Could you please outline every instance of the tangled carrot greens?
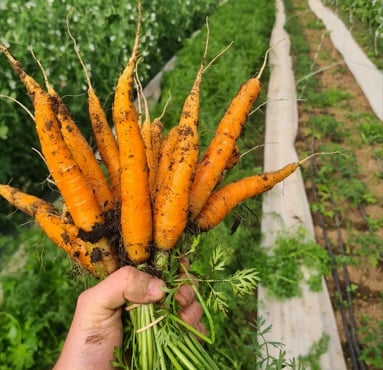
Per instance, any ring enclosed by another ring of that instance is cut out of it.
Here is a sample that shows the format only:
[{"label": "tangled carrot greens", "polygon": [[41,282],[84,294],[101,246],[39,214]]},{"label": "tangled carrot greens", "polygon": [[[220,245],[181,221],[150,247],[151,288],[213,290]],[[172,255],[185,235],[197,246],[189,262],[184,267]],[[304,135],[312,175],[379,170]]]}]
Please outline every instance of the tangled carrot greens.
[{"label": "tangled carrot greens", "polygon": [[[63,207],[61,211],[51,204],[8,185],[0,184],[0,195],[23,212],[34,218],[47,235],[79,265],[93,275],[101,279],[127,263],[161,276],[170,260],[185,250],[181,237],[191,231],[198,233],[205,232],[219,224],[240,202],[265,192],[294,172],[303,162],[291,163],[276,171],[249,177],[220,187],[221,176],[236,164],[241,156],[237,141],[249,113],[261,90],[260,80],[265,64],[258,75],[244,82],[217,126],[216,132],[205,153],[200,154],[198,125],[203,74],[206,70],[207,41],[195,80],[184,103],[178,123],[164,137],[161,118],[151,120],[145,103],[145,119],[141,122],[134,100],[137,84],[139,98],[145,101],[136,74],[139,52],[141,14],[139,6],[136,34],[131,56],[117,83],[113,103],[113,122],[118,136],[114,136],[68,25],[68,31],[85,74],[88,87],[88,107],[94,138],[107,173],[102,171],[94,153],[71,117],[70,112],[44,75],[46,87],[42,87],[27,73],[4,45],[0,45],[0,49],[25,87],[33,104],[33,115],[42,153],[53,180],[62,198]],[[214,369],[218,367],[196,337],[210,344],[211,339],[182,322],[177,316],[162,306],[147,305],[133,308],[129,312],[133,328],[133,336],[126,342],[133,346],[127,368],[160,369],[179,368],[198,369],[203,368]],[[209,322],[211,318],[202,298],[196,290]],[[214,328],[210,324],[210,334],[214,335]],[[147,355],[140,357],[143,350]]]}]

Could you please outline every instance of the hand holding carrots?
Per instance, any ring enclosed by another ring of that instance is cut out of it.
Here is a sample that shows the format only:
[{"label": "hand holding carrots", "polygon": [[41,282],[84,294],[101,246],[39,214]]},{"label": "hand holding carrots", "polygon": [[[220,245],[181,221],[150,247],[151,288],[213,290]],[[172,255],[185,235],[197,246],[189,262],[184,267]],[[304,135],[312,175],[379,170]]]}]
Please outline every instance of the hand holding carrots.
[{"label": "hand holding carrots", "polygon": [[[54,368],[55,370],[84,369],[112,369],[110,362],[113,358],[114,347],[121,347],[123,338],[123,326],[121,318],[123,307],[126,302],[141,304],[157,302],[164,297],[165,282],[146,273],[129,266],[125,266],[113,273],[93,287],[85,291],[79,296],[73,320],[60,356]],[[182,285],[175,297],[181,307],[180,316],[186,323],[195,327],[200,330],[204,330],[200,322],[202,311],[200,306],[195,300],[194,290],[188,285]]]}]

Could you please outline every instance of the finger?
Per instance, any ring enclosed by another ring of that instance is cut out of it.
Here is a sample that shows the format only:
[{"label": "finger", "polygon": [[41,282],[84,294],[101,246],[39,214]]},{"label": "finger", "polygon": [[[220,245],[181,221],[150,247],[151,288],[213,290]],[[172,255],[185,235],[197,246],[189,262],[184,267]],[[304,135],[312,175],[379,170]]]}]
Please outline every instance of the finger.
[{"label": "finger", "polygon": [[175,295],[175,298],[181,307],[185,307],[190,305],[193,301],[195,297],[195,293],[194,289],[189,285],[185,284],[179,287]]},{"label": "finger", "polygon": [[82,294],[90,298],[91,304],[95,307],[103,307],[104,309],[113,310],[119,308],[128,301],[135,303],[149,303],[157,301],[164,297],[164,292],[161,288],[165,287],[165,283],[161,280],[154,277],[131,266],[124,266],[103,280],[95,286],[89,289]]},{"label": "finger", "polygon": [[192,326],[197,328],[201,319],[203,312],[201,305],[196,301],[193,301],[190,305],[181,309],[178,314],[181,319],[186,323]]},{"label": "finger", "polygon": [[190,266],[189,259],[185,256],[180,259],[180,265],[181,265],[179,269],[179,272],[182,273],[186,270],[187,271],[189,270]]}]

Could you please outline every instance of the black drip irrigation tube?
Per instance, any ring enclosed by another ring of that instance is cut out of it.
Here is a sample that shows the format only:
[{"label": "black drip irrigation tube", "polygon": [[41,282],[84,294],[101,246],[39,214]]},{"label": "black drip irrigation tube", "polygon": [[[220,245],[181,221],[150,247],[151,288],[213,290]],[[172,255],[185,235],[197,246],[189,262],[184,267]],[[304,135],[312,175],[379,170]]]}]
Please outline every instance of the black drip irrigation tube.
[{"label": "black drip irrigation tube", "polygon": [[[341,318],[343,329],[350,358],[352,370],[366,370],[367,368],[365,363],[360,360],[360,345],[358,341],[352,298],[350,279],[347,267],[343,265],[342,272],[344,284],[344,288],[342,289],[340,274],[336,268],[335,254],[334,253],[332,244],[328,235],[328,230],[323,216],[318,210],[316,213],[325,243],[325,247],[328,252],[332,266],[331,273],[334,281],[336,292],[335,299],[336,297]],[[337,246],[340,253],[344,256],[345,254],[344,242],[341,234],[339,217],[334,200],[330,196],[330,201],[332,205],[334,213],[334,217],[337,231]],[[313,196],[314,202],[318,202],[318,193],[313,179],[315,175],[318,172],[315,157],[310,158],[310,174],[312,187],[311,191]]]}]

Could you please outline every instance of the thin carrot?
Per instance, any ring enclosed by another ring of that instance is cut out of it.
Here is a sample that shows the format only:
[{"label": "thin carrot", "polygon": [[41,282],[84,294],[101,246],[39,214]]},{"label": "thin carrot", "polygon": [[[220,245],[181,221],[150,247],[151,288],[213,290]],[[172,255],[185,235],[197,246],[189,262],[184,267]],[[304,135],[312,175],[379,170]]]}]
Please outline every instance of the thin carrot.
[{"label": "thin carrot", "polygon": [[152,127],[147,99],[144,95],[141,83],[137,76],[137,81],[139,100],[142,99],[144,108],[144,117],[143,121],[140,125],[140,130],[143,141],[144,142],[146,158],[149,172],[149,181],[150,193],[153,198],[154,192],[155,194],[156,178],[158,163],[158,158],[155,158],[155,155],[153,151],[152,132]]},{"label": "thin carrot", "polygon": [[229,212],[241,202],[247,199],[268,191],[295,171],[303,162],[302,161],[288,164],[279,170],[248,177],[229,184],[213,192],[207,200],[195,220],[199,228],[203,231],[211,229],[217,225],[226,217]]},{"label": "thin carrot", "polygon": [[155,194],[156,182],[157,182],[158,170],[160,158],[161,148],[163,140],[163,139],[162,135],[164,126],[160,119],[156,118],[151,124],[150,128],[151,132],[151,141],[153,158],[153,162],[154,168],[153,167],[154,177],[154,184],[152,184],[152,194]]},{"label": "thin carrot", "polygon": [[47,91],[52,98],[52,106],[60,125],[62,136],[75,161],[78,165],[86,180],[93,191],[100,207],[103,212],[110,210],[113,206],[112,193],[104,175],[92,149],[89,145],[71,116],[67,108],[59,95],[50,83],[43,67],[39,61],[32,52],[34,58],[38,64],[43,75]]},{"label": "thin carrot", "polygon": [[106,166],[114,200],[116,204],[120,203],[120,197],[121,193],[120,188],[120,178],[119,151],[116,139],[108,122],[105,112],[92,84],[90,78],[89,73],[77,47],[77,43],[70,30],[68,17],[67,19],[67,29],[69,36],[72,40],[75,52],[84,71],[86,80],[88,87],[88,103],[89,117],[91,122],[93,133],[99,153]]},{"label": "thin carrot", "polygon": [[79,230],[75,225],[62,223],[62,219],[57,210],[52,204],[32,195],[27,194],[15,188],[8,185],[0,184],[0,195],[11,204],[26,214],[34,218],[40,227],[53,242],[62,249],[76,262],[95,276],[101,277],[102,274],[110,274],[118,268],[118,262],[115,256],[111,251],[108,244],[105,244],[106,239],[102,238],[94,243],[81,239]]},{"label": "thin carrot", "polygon": [[138,58],[141,15],[140,4],[138,4],[138,21],[134,44],[131,56],[117,83],[115,94],[113,110],[113,118],[116,129],[119,149],[120,167],[121,205],[121,229],[125,251],[132,262],[141,263],[147,260],[150,255],[149,246],[152,239],[152,217],[148,170],[144,143],[141,136],[133,95],[134,89],[134,73]]},{"label": "thin carrot", "polygon": [[63,197],[76,226],[87,232],[91,232],[99,224],[103,222],[102,212],[90,187],[86,181],[62,137],[58,120],[52,108],[52,97],[42,89],[40,85],[30,76],[23,70],[19,62],[14,59],[5,46],[0,45],[0,51],[1,49],[16,73],[25,86],[32,100],[34,108],[36,129],[40,142],[42,151],[48,167],[58,189]]},{"label": "thin carrot", "polygon": [[156,247],[162,250],[168,250],[174,247],[175,244],[181,235],[187,223],[189,202],[189,196],[190,188],[198,161],[199,149],[198,121],[199,117],[200,101],[200,91],[203,73],[205,69],[205,62],[207,51],[209,30],[207,26],[207,34],[205,48],[201,64],[191,90],[185,100],[178,125],[173,128],[170,132],[171,137],[169,141],[175,139],[176,143],[172,154],[170,153],[170,162],[168,168],[161,168],[161,162],[158,175],[162,180],[155,198],[154,207],[154,239]]},{"label": "thin carrot", "polygon": [[260,78],[265,67],[266,63],[266,56],[264,63],[260,71],[256,77],[248,80],[242,85],[230,104],[218,125],[216,132],[203,156],[198,164],[194,180],[192,185],[190,199],[190,218],[195,219],[213,190],[219,181],[227,163],[235,148],[236,142],[246,121],[252,105],[259,95],[261,88]]}]

